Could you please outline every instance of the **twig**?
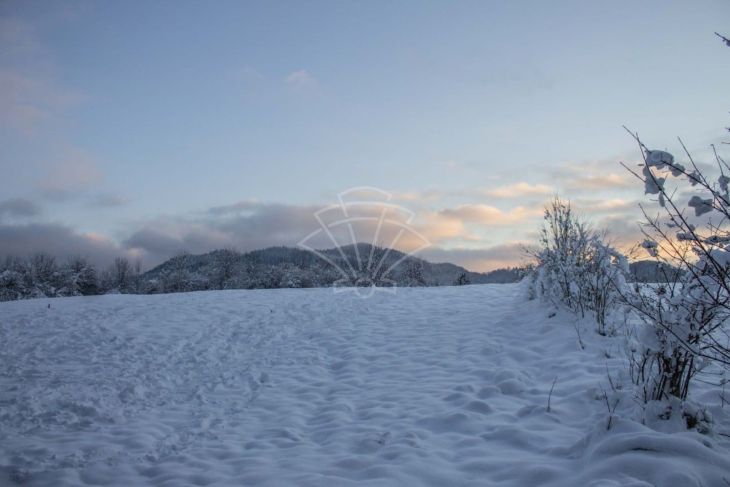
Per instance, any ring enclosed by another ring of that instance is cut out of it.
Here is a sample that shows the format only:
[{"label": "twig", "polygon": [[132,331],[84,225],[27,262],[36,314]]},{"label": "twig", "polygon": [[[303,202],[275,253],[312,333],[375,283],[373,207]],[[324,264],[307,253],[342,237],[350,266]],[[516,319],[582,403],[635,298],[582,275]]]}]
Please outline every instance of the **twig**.
[{"label": "twig", "polygon": [[573,322],[573,326],[576,332],[578,340],[579,345],[582,351],[586,348],[582,340],[579,328],[578,321],[576,320],[574,321]]},{"label": "twig", "polygon": [[548,400],[547,407],[546,411],[549,413],[551,412],[551,399],[554,387],[555,387],[557,380],[557,376],[556,376],[552,384],[549,394]]},{"label": "twig", "polygon": [[617,399],[612,407],[608,398],[607,392],[601,387],[602,393],[603,391],[603,396],[609,412],[609,417],[606,431],[610,431],[612,425],[612,421],[614,416],[614,413],[618,405],[620,400]]},{"label": "twig", "polygon": [[730,47],[730,39],[722,35],[717,32],[714,32],[716,36],[718,36],[726,45]]}]

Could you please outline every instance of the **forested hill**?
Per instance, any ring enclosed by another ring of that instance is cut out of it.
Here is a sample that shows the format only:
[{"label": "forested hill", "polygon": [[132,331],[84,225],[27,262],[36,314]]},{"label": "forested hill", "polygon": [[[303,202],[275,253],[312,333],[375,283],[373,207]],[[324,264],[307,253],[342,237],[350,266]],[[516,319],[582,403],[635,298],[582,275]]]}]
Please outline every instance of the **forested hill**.
[{"label": "forested hill", "polygon": [[140,276],[145,292],[169,292],[203,289],[277,288],[286,287],[327,287],[335,285],[367,285],[373,282],[380,286],[438,286],[447,285],[516,282],[522,274],[516,269],[502,269],[488,273],[471,272],[459,266],[449,263],[432,263],[416,257],[408,256],[397,250],[374,247],[366,243],[319,251],[329,262],[309,251],[287,247],[275,247],[244,253],[227,250],[219,250],[199,255],[184,254],[174,257]]},{"label": "forested hill", "polygon": [[521,278],[523,271],[518,269],[502,269],[487,273],[472,272],[451,263],[431,263],[395,250],[361,244],[344,248],[324,250],[319,253],[327,259],[305,250],[285,247],[275,247],[243,253],[230,250],[218,250],[199,255],[181,254],[146,272],[140,272],[140,263],[120,257],[109,268],[99,270],[84,257],[75,257],[60,261],[50,254],[39,253],[26,258],[8,257],[0,262],[0,301],[34,298],[91,295],[114,293],[148,294],[207,290],[348,286],[433,286],[515,282]]}]

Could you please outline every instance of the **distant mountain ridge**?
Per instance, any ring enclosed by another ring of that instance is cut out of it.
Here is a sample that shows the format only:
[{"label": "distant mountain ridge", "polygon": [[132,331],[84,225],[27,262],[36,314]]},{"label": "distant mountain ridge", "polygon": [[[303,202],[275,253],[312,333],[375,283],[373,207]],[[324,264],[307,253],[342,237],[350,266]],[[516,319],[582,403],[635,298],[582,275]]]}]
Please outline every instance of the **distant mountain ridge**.
[{"label": "distant mountain ridge", "polygon": [[301,287],[366,286],[374,283],[379,286],[434,286],[517,282],[523,274],[517,269],[502,269],[485,273],[473,272],[452,263],[433,263],[397,250],[384,248],[362,243],[354,245],[317,251],[327,260],[310,251],[288,247],[274,247],[242,253],[230,250],[219,250],[197,255],[184,254],[174,257],[141,275],[142,293],[173,292],[184,290]]}]

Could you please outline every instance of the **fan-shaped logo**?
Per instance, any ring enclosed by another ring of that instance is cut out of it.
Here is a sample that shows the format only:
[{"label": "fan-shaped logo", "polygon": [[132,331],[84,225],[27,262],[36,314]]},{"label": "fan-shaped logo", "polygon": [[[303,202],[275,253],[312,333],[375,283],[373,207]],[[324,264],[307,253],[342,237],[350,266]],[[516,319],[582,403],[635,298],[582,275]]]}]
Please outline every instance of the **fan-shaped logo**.
[{"label": "fan-shaped logo", "polygon": [[312,252],[326,263],[336,275],[333,287],[336,292],[353,291],[363,298],[371,296],[377,291],[396,292],[397,284],[393,276],[395,270],[410,257],[430,246],[430,242],[412,226],[416,213],[392,202],[392,194],[373,187],[357,187],[338,193],[338,203],[323,208],[315,212],[314,216],[320,227],[305,237],[298,243],[298,247]]}]

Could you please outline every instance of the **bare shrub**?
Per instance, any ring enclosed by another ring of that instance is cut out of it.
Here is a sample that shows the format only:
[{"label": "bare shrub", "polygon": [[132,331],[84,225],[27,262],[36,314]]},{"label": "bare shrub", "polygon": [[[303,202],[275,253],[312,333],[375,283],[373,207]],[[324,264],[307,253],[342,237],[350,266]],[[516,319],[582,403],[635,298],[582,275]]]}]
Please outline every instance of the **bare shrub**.
[{"label": "bare shrub", "polygon": [[615,288],[625,286],[625,275],[628,271],[628,265],[625,257],[605,243],[599,234],[593,230],[573,212],[570,203],[556,197],[546,207],[544,217],[545,223],[541,232],[540,249],[533,254],[537,261],[537,265],[533,273],[534,278],[533,289],[536,294],[556,304],[562,304],[584,317],[588,313],[593,314],[598,324],[598,333],[607,335],[608,314],[620,297]]},{"label": "bare shrub", "polygon": [[[626,296],[626,300],[647,327],[637,333],[637,343],[632,355],[632,372],[635,382],[640,385],[644,400],[666,399],[671,396],[684,400],[688,396],[691,380],[709,364],[730,366],[730,337],[727,324],[730,311],[730,234],[727,224],[730,217],[730,199],[728,189],[730,168],[715,150],[714,157],[718,170],[716,174],[697,165],[680,138],[679,142],[688,161],[688,166],[675,161],[674,155],[668,152],[648,149],[636,134],[632,134],[639,145],[643,158],[640,172],[623,165],[643,182],[646,194],[655,195],[660,209],[658,215],[651,217],[645,206],[641,207],[645,219],[643,230],[646,238],[641,246],[655,259],[668,267],[675,266],[681,271],[668,276],[663,286],[645,286]],[[668,188],[670,180],[679,187]]]}]

